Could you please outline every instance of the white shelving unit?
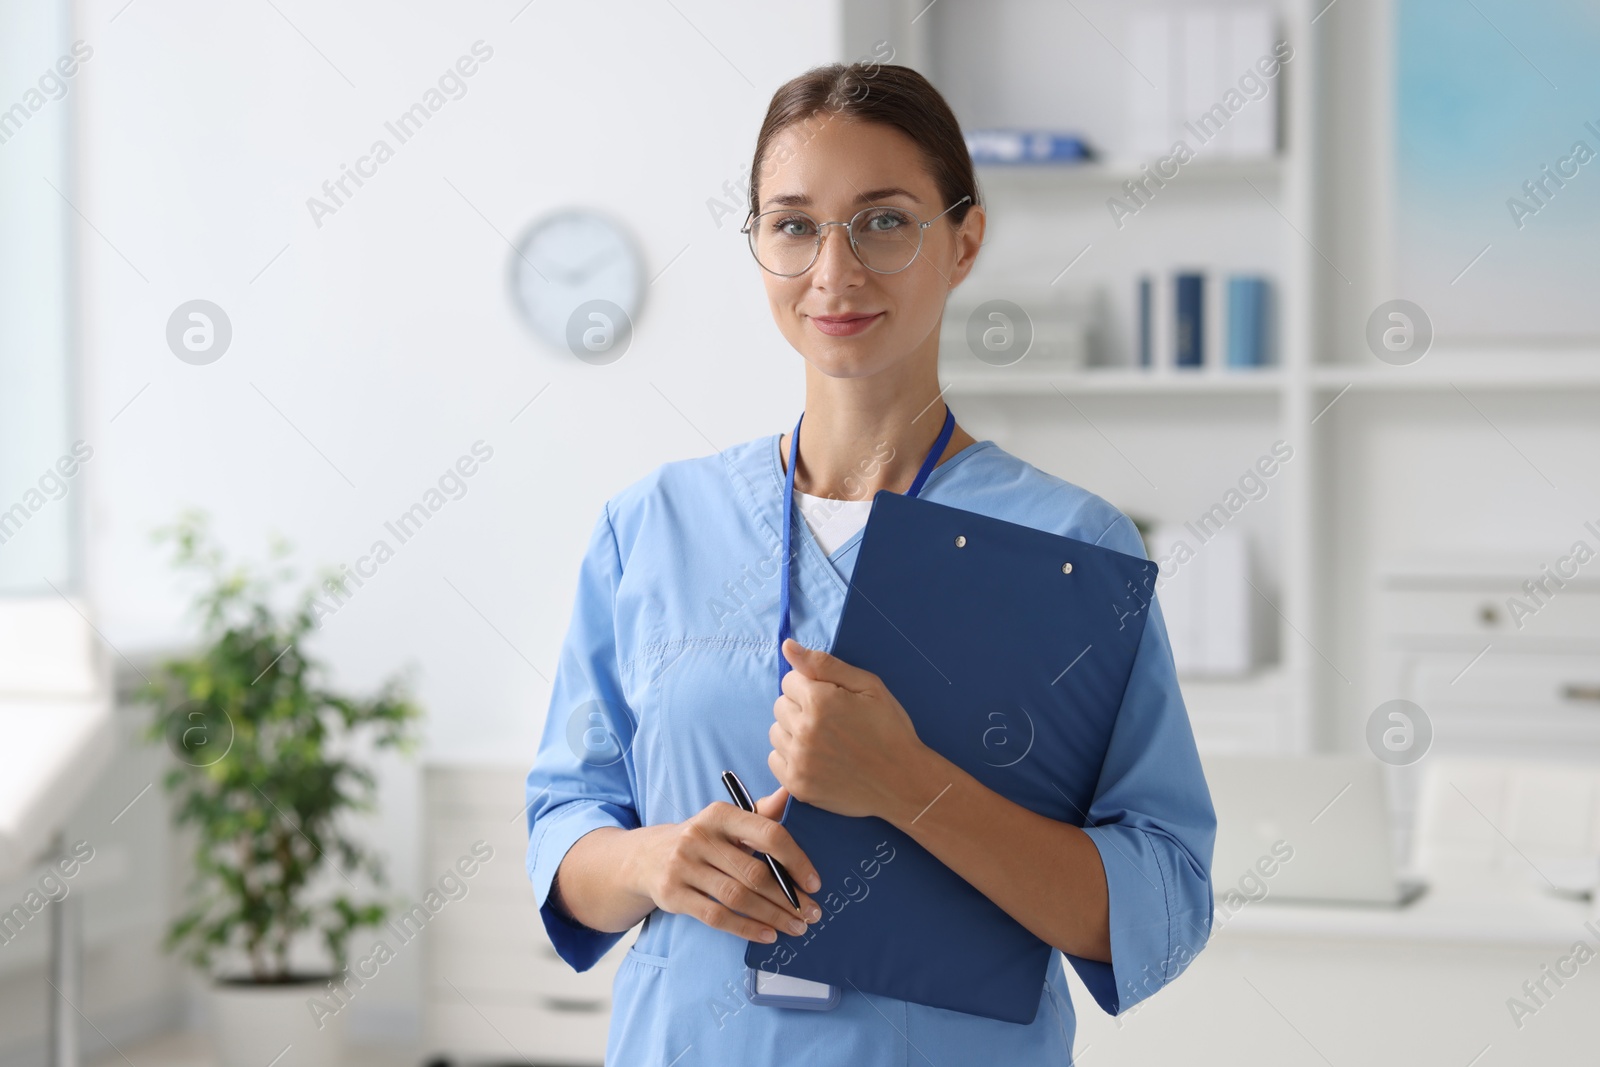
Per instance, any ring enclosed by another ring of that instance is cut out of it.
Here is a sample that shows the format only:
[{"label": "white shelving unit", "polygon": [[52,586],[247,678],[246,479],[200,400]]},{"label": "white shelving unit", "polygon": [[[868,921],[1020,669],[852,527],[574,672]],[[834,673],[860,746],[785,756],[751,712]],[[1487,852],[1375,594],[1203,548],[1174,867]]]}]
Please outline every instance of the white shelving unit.
[{"label": "white shelving unit", "polygon": [[1266,0],[1294,53],[1270,89],[1279,103],[1280,151],[1274,159],[1243,161],[1197,157],[1133,217],[1116,227],[1104,205],[1144,162],[1122,151],[1131,13],[1164,0],[1085,0],[1066,6],[1035,0],[878,0],[841,6],[842,56],[884,55],[879,40],[941,88],[965,127],[1053,128],[1083,133],[1104,154],[1094,163],[979,167],[989,225],[983,254],[967,284],[989,290],[1081,287],[1106,294],[1100,361],[1131,364],[1134,281],[1140,273],[1189,266],[1258,270],[1272,276],[1278,300],[1277,362],[1264,370],[1208,366],[1195,372],[1026,362],[991,369],[964,357],[945,379],[971,433],[998,438],[1046,469],[1098,492],[1130,513],[1157,520],[1181,520],[1236,479],[1250,450],[1288,441],[1295,456],[1248,519],[1258,558],[1257,604],[1271,624],[1263,668],[1240,679],[1185,679],[1184,690],[1202,747],[1297,751],[1359,747],[1366,716],[1406,684],[1389,669],[1379,576],[1381,559],[1395,552],[1472,554],[1503,546],[1564,550],[1594,512],[1575,450],[1600,447],[1600,422],[1591,415],[1600,380],[1600,345],[1436,344],[1409,367],[1380,363],[1364,344],[1365,321],[1377,305],[1396,296],[1392,226],[1392,0],[1348,0],[1330,15],[1326,0]]},{"label": "white shelving unit", "polygon": [[[1280,107],[1280,153],[1262,160],[1209,159],[1197,154],[1138,215],[1116,228],[1104,203],[1147,162],[1129,155],[1115,140],[1130,71],[1125,38],[1129,6],[1098,0],[1063,6],[1016,0],[998,3],[883,1],[843,7],[844,56],[870,55],[876,41],[889,41],[896,61],[920,69],[942,90],[965,127],[1041,126],[1089,131],[1101,159],[1084,164],[979,166],[980,191],[990,217],[985,249],[969,282],[1001,288],[1011,276],[1054,285],[1085,284],[1112,296],[1109,320],[1129,325],[1137,274],[1194,265],[1263,270],[1274,278],[1278,307],[1277,364],[1266,368],[1222,368],[1210,346],[1207,367],[1190,372],[1119,365],[974,367],[944,378],[972,433],[1002,439],[1048,470],[1095,490],[1134,515],[1176,522],[1199,513],[1191,498],[1225,493],[1254,455],[1283,439],[1296,451],[1253,520],[1263,568],[1258,609],[1269,622],[1264,665],[1248,677],[1185,679],[1184,691],[1202,746],[1223,749],[1303,750],[1313,746],[1315,647],[1311,533],[1317,441],[1312,421],[1328,398],[1311,368],[1312,244],[1310,92],[1315,75],[1308,23],[1315,10],[1299,2],[1266,3],[1295,52],[1270,88]],[[1211,458],[1159,426],[1172,420],[1207,437],[1227,426],[1228,445]],[[1103,338],[1097,357],[1131,363],[1131,337]],[[1160,467],[1179,448],[1190,454],[1167,473],[1154,477],[1140,466]],[[1099,84],[1099,93],[1063,91],[1061,77]],[[1062,76],[1050,65],[1056,63],[1093,72]],[[1081,461],[1090,452],[1108,457],[1101,465]],[[1168,491],[1170,475],[1188,488]]]}]

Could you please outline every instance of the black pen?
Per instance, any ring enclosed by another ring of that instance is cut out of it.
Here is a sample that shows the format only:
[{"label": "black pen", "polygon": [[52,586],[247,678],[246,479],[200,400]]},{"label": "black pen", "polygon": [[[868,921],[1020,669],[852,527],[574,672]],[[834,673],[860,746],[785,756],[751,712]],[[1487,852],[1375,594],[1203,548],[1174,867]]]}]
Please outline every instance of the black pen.
[{"label": "black pen", "polygon": [[[796,888],[791,877],[781,863],[765,853],[758,852],[755,854],[765,861],[775,876],[786,897],[797,912],[801,911]],[[756,809],[751,797],[742,782],[733,771],[729,770],[722,773],[722,782],[736,805],[743,811],[754,813]]]}]

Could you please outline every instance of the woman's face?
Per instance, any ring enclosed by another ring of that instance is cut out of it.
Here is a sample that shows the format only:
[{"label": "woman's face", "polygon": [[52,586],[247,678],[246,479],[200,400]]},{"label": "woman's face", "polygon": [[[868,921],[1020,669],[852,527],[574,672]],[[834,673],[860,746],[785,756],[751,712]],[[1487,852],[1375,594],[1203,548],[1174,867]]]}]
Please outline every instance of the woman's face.
[{"label": "woman's face", "polygon": [[[792,278],[760,269],[776,324],[794,348],[818,370],[833,377],[867,377],[914,359],[937,354],[938,330],[948,292],[969,273],[983,238],[983,209],[964,204],[970,209],[959,231],[948,213],[923,230],[920,251],[908,267],[890,275],[869,270],[853,253],[844,226],[825,227],[821,251],[810,269]],[[846,221],[867,204],[901,207],[926,222],[951,206],[943,201],[915,143],[898,128],[831,116],[824,111],[808,123],[795,124],[774,138],[759,172],[760,213],[782,207],[802,210],[817,222]],[[864,315],[871,318],[851,324],[829,320]]]}]

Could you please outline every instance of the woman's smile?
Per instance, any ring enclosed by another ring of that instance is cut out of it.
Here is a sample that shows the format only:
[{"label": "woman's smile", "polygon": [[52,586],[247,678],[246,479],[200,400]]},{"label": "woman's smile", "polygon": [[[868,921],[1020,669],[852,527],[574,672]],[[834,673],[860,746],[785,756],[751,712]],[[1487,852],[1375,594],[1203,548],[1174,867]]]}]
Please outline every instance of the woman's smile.
[{"label": "woman's smile", "polygon": [[839,316],[809,316],[810,320],[820,332],[830,336],[853,336],[864,332],[884,316],[884,312],[876,313],[856,313]]}]

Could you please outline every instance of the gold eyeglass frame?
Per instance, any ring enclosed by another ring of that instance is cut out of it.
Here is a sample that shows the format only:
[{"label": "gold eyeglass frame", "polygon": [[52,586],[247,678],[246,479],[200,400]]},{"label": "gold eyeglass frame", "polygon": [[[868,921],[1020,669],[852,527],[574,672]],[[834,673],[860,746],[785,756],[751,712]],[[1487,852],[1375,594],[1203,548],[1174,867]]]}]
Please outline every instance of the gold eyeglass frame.
[{"label": "gold eyeglass frame", "polygon": [[[820,223],[802,209],[778,208],[752,215],[741,228],[740,232],[747,235],[747,243],[753,257],[761,268],[780,277],[793,278],[803,274],[814,266],[820,256],[825,227],[844,226],[853,254],[864,268],[879,274],[895,274],[908,268],[917,260],[926,229],[949,211],[974,198],[969,194],[963,196],[930,220],[920,221],[914,211],[894,205],[882,204],[864,206],[847,221],[832,220]],[[885,208],[899,211],[917,222],[917,243],[906,265],[891,271],[879,270],[866,263],[857,247],[853,227],[854,222],[867,212]],[[787,275],[773,270],[764,264],[756,253],[754,226],[763,216],[784,213],[804,216],[816,225],[815,244],[812,257],[803,269]]]}]

